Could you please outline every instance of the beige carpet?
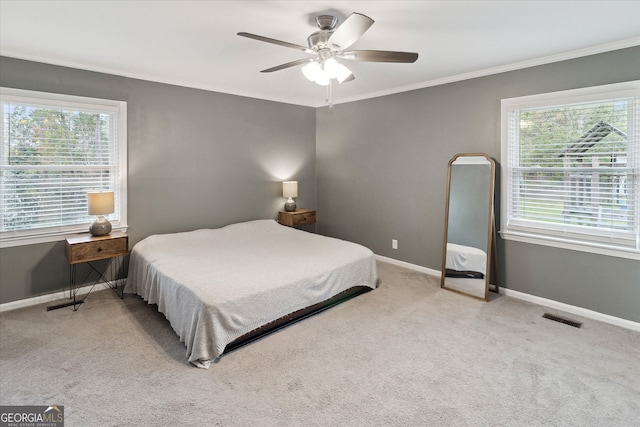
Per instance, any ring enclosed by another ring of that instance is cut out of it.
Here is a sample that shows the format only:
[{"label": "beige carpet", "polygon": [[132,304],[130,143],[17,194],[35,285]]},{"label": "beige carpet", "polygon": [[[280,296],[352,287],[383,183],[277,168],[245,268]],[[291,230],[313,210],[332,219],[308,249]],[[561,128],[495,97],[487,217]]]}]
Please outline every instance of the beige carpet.
[{"label": "beige carpet", "polygon": [[541,317],[549,309],[495,294],[489,304],[439,289],[437,279],[389,264],[378,263],[381,287],[229,354],[208,370],[195,368],[185,362],[185,348],[162,314],[133,294],[121,301],[109,290],[93,293],[76,313],[69,308],[48,312],[43,305],[0,314],[1,405],[64,405],[67,426],[531,426],[633,426],[640,420],[640,333],[570,315],[566,316],[585,323],[579,330]]}]

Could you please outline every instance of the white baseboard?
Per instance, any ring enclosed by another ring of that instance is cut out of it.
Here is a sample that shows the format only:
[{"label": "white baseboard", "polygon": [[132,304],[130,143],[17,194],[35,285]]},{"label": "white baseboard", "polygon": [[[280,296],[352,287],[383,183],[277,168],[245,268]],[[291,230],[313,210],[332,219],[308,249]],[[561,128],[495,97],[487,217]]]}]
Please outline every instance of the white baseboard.
[{"label": "white baseboard", "polygon": [[[502,287],[500,287],[500,293],[511,297],[573,314],[640,332],[640,323],[624,319],[556,301],[532,295]],[[68,290],[6,303],[0,304],[0,312],[8,311],[40,304],[54,302],[68,297]],[[440,271],[410,263],[379,255],[374,255],[377,260],[427,274],[439,278],[441,275]],[[78,293],[81,295],[89,292],[92,285],[79,288]]]},{"label": "white baseboard", "polygon": [[387,257],[379,255],[375,255],[375,258],[380,261],[399,266],[424,273],[430,275],[440,277],[441,275],[440,271],[421,266],[402,261]]},{"label": "white baseboard", "polygon": [[[587,309],[532,295],[502,287],[499,288],[501,294],[543,306],[555,309],[587,318],[618,326],[640,332],[640,323],[597,312],[592,310]],[[438,277],[442,276],[440,271],[401,261],[375,254],[375,258],[380,261],[396,265]]]},{"label": "white baseboard", "polygon": [[640,323],[616,317],[580,307],[571,305],[548,299],[501,287],[500,293],[511,297],[562,311],[595,320],[640,332]]},{"label": "white baseboard", "polygon": [[[0,304],[0,313],[3,312],[36,305],[55,302],[65,299],[69,299],[69,290],[67,290],[20,300]],[[77,295],[83,295],[89,293],[94,285],[89,284],[85,286],[78,288]],[[117,283],[118,287],[122,286],[122,283]],[[127,279],[123,280],[119,280],[118,282],[123,282]],[[101,284],[97,284],[94,286],[98,286]],[[109,282],[110,286],[111,282]]]}]

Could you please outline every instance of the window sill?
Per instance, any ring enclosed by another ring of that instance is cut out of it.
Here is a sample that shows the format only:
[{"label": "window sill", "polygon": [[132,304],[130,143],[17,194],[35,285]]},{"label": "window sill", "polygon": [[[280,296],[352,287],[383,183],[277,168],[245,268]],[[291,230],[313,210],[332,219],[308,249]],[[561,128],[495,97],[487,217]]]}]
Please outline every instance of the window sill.
[{"label": "window sill", "polygon": [[[61,241],[65,239],[68,236],[77,233],[81,233],[88,232],[88,225],[74,229],[70,229],[63,231],[41,235],[18,237],[6,238],[0,239],[0,249],[37,244]],[[113,226],[113,231],[127,231],[128,225]]]},{"label": "window sill", "polygon": [[640,260],[640,250],[629,248],[628,249],[604,245],[600,245],[591,243],[581,243],[571,240],[564,239],[559,237],[543,236],[536,234],[524,232],[508,231],[500,231],[499,234],[504,240],[508,240],[534,244],[596,254],[616,257],[635,260]]}]

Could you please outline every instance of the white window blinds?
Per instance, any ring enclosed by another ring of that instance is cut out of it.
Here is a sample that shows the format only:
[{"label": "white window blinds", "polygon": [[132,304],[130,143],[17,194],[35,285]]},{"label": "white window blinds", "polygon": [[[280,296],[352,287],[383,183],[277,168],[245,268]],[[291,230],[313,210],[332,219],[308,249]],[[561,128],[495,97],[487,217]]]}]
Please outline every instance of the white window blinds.
[{"label": "white window blinds", "polygon": [[639,89],[622,90],[617,85],[581,92],[558,93],[513,99],[503,101],[503,202],[501,231],[504,237],[523,236],[580,246],[582,250],[603,249],[605,253],[640,259],[640,147],[639,136],[640,116]]},{"label": "white window blinds", "polygon": [[87,191],[115,191],[115,212],[107,217],[115,228],[124,226],[126,217],[126,102],[93,99],[3,89],[1,106],[3,141],[0,156],[1,191],[0,230],[3,246],[10,246],[14,244],[31,243],[29,239],[56,236],[72,232],[87,231],[92,219],[87,212]]}]

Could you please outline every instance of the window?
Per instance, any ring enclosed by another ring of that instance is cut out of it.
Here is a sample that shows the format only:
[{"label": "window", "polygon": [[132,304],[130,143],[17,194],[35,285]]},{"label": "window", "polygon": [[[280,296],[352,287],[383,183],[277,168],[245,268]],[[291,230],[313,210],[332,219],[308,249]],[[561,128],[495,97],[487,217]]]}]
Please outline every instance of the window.
[{"label": "window", "polygon": [[115,212],[107,217],[115,229],[126,229],[126,163],[127,145],[126,102],[78,97],[38,92],[1,88],[1,100],[3,144],[0,148],[0,247],[6,247],[57,240],[67,234],[87,231],[93,219],[87,214],[87,191],[114,191]]},{"label": "window", "polygon": [[501,234],[503,238],[640,260],[640,80],[625,83],[502,100],[502,193]]}]

